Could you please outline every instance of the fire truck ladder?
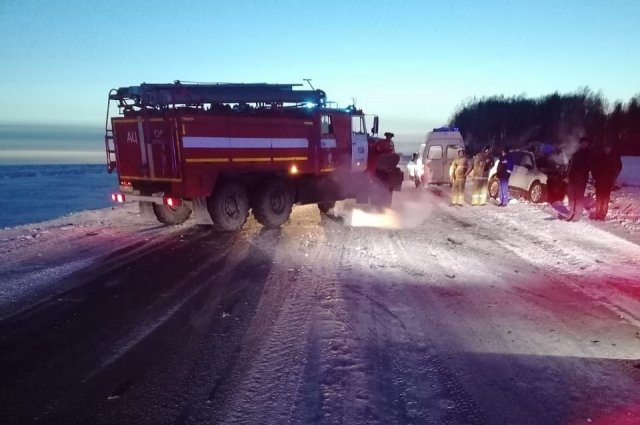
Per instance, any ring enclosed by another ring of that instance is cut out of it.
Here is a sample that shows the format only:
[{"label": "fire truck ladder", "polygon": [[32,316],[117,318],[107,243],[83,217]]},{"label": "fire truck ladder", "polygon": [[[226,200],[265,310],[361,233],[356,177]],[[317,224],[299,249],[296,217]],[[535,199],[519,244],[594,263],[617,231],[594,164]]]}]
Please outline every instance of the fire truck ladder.
[{"label": "fire truck ladder", "polygon": [[115,148],[114,135],[109,118],[109,111],[110,103],[112,99],[112,95],[116,94],[116,90],[112,89],[109,94],[107,110],[106,114],[105,131],[105,138],[104,136],[107,164],[107,169],[108,173],[112,173],[116,166],[116,153]]},{"label": "fire truck ladder", "polygon": [[268,104],[296,104],[296,106],[311,105],[323,106],[326,101],[326,93],[321,90],[295,90],[294,87],[298,87],[303,84],[231,83],[215,83],[211,84],[183,83],[177,81],[172,84],[150,84],[144,83],[138,86],[123,87],[111,91],[109,96],[110,100],[117,100],[120,107],[130,108],[134,107],[143,108],[149,107],[158,108],[179,105],[201,105],[206,103],[215,104],[239,104],[243,103]]}]

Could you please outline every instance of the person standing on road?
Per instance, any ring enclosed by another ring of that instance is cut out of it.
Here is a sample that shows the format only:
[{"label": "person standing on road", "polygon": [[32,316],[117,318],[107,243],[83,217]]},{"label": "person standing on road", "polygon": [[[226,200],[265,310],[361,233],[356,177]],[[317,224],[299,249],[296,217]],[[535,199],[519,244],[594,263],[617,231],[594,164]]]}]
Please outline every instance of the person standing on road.
[{"label": "person standing on road", "polygon": [[420,189],[421,184],[421,180],[418,174],[418,153],[413,153],[411,160],[407,163],[407,170],[411,180],[414,182],[416,189]]},{"label": "person standing on road", "polygon": [[609,144],[605,144],[599,153],[593,157],[594,160],[592,166],[592,174],[595,181],[596,197],[596,211],[593,217],[595,220],[604,221],[608,211],[608,207],[610,199],[610,195],[616,179],[622,168],[622,164],[620,156],[613,152],[613,147]]},{"label": "person standing on road", "polygon": [[509,181],[511,174],[513,170],[513,164],[511,160],[508,156],[509,151],[508,148],[502,148],[497,169],[496,176],[499,181],[499,198],[500,202],[499,206],[506,207],[508,203],[509,199]]},{"label": "person standing on road", "polygon": [[579,221],[582,215],[584,204],[584,196],[588,179],[592,166],[592,156],[589,150],[590,140],[586,137],[582,137],[579,142],[579,148],[572,156],[569,163],[567,175],[568,177],[568,187],[567,189],[569,201],[569,212],[566,218],[569,221]]},{"label": "person standing on road", "polygon": [[465,155],[466,153],[464,149],[458,149],[458,157],[452,163],[450,167],[449,173],[452,184],[452,194],[451,205],[463,206],[464,202],[464,190],[468,168],[468,162]]},{"label": "person standing on road", "polygon": [[486,204],[488,179],[488,174],[491,167],[492,158],[491,158],[489,146],[485,146],[482,151],[474,156],[471,170],[469,170],[468,175],[471,174],[473,179],[473,188],[471,205],[474,206],[478,205],[483,206]]}]

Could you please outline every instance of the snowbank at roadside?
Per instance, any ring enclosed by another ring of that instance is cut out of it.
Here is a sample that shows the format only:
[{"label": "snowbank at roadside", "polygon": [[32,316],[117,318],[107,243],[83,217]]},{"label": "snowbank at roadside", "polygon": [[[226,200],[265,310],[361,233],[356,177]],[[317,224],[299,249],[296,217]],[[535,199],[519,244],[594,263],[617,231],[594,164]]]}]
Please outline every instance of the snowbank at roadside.
[{"label": "snowbank at roadside", "polygon": [[636,157],[622,157],[623,168],[617,180],[617,184],[623,187],[633,187],[640,188],[640,156]]},{"label": "snowbank at roadside", "polygon": [[[611,223],[626,231],[640,235],[640,157],[622,157],[623,168],[617,181],[615,190],[611,194],[609,209],[606,220],[607,223]],[[584,217],[595,208],[595,189],[591,184],[587,188],[585,203],[586,212]],[[566,197],[564,206],[562,203],[553,204],[553,208],[557,211],[563,210],[566,211]],[[519,199],[512,198],[510,202],[516,203],[521,202]]]},{"label": "snowbank at roadside", "polygon": [[635,233],[640,231],[640,186],[634,187],[628,186],[612,192],[609,210],[607,217],[607,221],[616,223],[622,227]]},{"label": "snowbank at roadside", "polygon": [[613,222],[626,229],[635,233],[640,231],[640,157],[622,157],[623,167],[617,181],[617,185],[619,189],[612,192],[610,208],[607,217],[607,221]]}]

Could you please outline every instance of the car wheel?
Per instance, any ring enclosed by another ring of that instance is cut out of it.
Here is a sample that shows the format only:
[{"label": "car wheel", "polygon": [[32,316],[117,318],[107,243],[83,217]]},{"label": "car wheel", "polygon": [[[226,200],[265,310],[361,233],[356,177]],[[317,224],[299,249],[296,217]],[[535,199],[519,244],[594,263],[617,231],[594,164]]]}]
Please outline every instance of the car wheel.
[{"label": "car wheel", "polygon": [[536,203],[541,203],[546,201],[547,197],[547,187],[538,181],[535,181],[531,186],[529,190],[529,201]]},{"label": "car wheel", "polygon": [[499,180],[495,177],[489,180],[488,188],[489,196],[493,199],[497,199],[499,195],[500,189],[500,187]]}]

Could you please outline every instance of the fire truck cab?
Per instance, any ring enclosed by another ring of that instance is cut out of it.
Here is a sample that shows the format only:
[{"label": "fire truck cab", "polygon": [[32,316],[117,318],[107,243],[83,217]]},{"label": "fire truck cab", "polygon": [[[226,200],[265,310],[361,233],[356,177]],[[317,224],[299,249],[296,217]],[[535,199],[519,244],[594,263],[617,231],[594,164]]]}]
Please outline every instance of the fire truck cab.
[{"label": "fire truck cab", "polygon": [[[120,190],[111,197],[116,202],[137,201],[144,214],[154,215],[161,223],[181,224],[193,213],[198,223],[210,224],[223,231],[236,231],[244,225],[250,210],[261,225],[277,228],[288,220],[293,204],[317,203],[321,212],[325,213],[339,200],[350,198],[379,205],[390,205],[392,190],[399,190],[403,176],[398,166],[399,157],[394,151],[391,137],[377,138],[378,118],[374,117],[371,130],[363,112],[353,107],[343,109],[326,107],[326,94],[321,90],[300,90],[293,84],[185,84],[178,81],[172,84],[144,84],[112,90],[109,95],[105,133],[108,172],[117,170]],[[109,117],[112,101],[118,105],[118,116]]]}]

